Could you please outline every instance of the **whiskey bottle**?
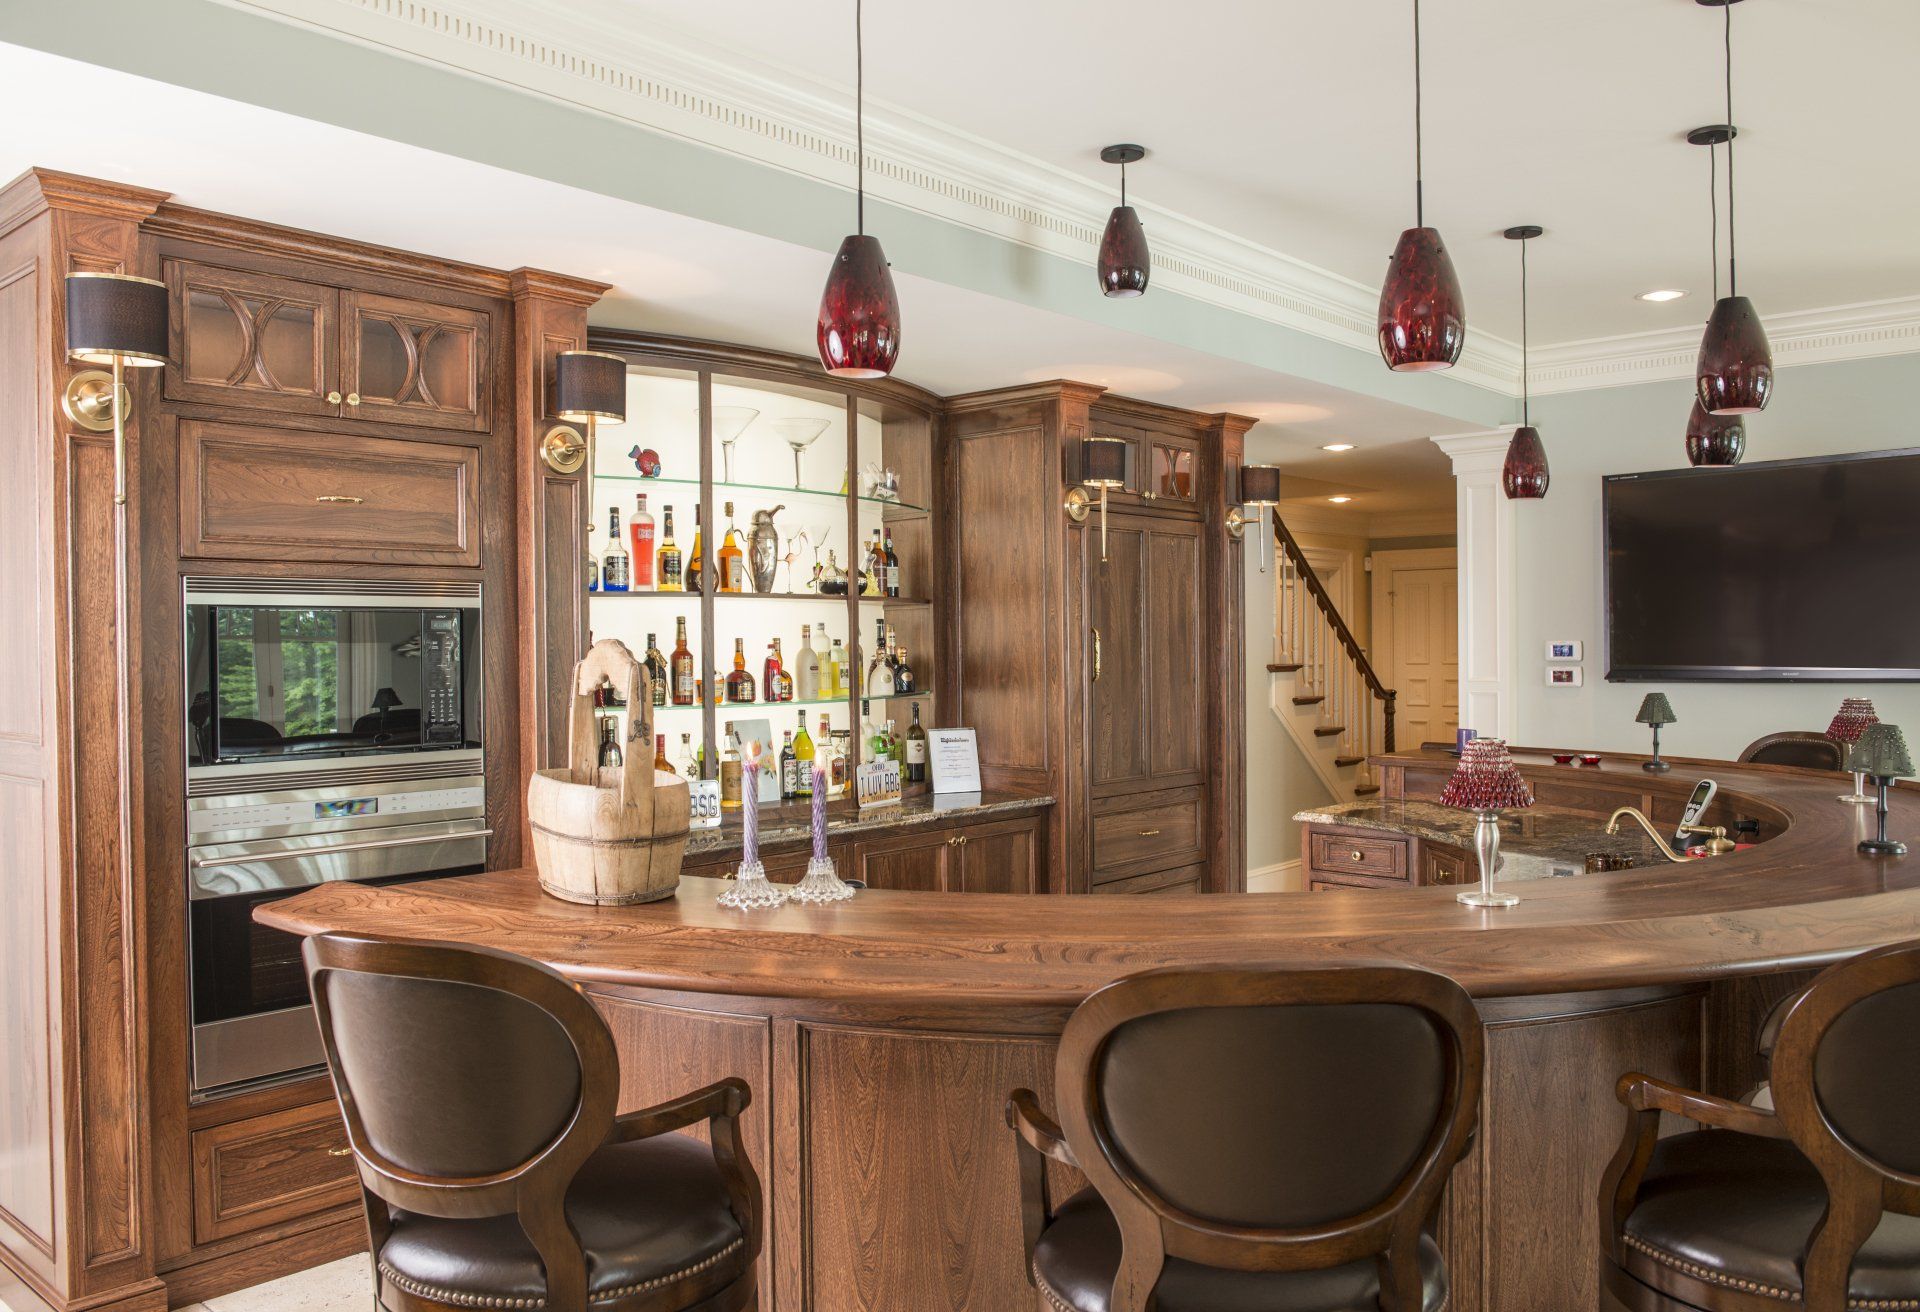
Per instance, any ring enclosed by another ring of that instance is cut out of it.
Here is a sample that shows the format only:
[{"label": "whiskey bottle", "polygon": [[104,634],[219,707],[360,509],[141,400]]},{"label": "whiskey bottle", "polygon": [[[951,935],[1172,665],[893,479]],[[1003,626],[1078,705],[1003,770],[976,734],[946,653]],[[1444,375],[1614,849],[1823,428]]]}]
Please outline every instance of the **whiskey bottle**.
[{"label": "whiskey bottle", "polygon": [[725,678],[725,698],[728,703],[751,703],[755,701],[755,682],[747,668],[742,638],[736,638],[733,670]]},{"label": "whiskey bottle", "polygon": [[768,656],[764,664],[762,684],[764,698],[770,702],[786,702],[794,700],[794,680],[785,667],[779,638],[770,639]]},{"label": "whiskey bottle", "polygon": [[927,775],[928,739],[920,719],[920,705],[915,701],[912,705],[912,720],[905,737],[905,781],[913,783],[925,782]]},{"label": "whiskey bottle", "polygon": [[726,731],[726,749],[722,758],[720,774],[721,790],[721,805],[723,809],[739,809],[742,805],[743,764],[738,740],[733,724],[729,721]]},{"label": "whiskey bottle", "polygon": [[655,548],[655,520],[647,510],[646,493],[636,494],[636,506],[629,528],[632,548],[631,583],[632,590],[652,590],[654,586],[656,561]]},{"label": "whiskey bottle", "polygon": [[811,643],[811,625],[802,625],[802,644],[796,655],[794,664],[796,668],[795,682],[797,699],[803,702],[810,702],[820,699],[820,666],[818,654],[814,650]]},{"label": "whiskey bottle", "polygon": [[797,759],[794,753],[794,733],[790,730],[784,733],[783,742],[779,756],[780,784],[780,795],[783,801],[790,801],[798,796],[798,778]]},{"label": "whiskey bottle", "polygon": [[798,714],[798,729],[792,742],[797,774],[797,785],[795,794],[796,798],[811,798],[815,759],[815,748],[806,726],[806,713],[803,709]]},{"label": "whiskey bottle", "polygon": [[643,661],[651,684],[651,702],[656,708],[667,704],[670,678],[670,673],[665,656],[658,650],[655,633],[649,632]]},{"label": "whiskey bottle", "polygon": [[699,515],[696,511],[696,529],[691,552],[689,556],[686,577],[686,590],[693,592],[703,591],[702,579],[703,561],[703,537]]},{"label": "whiskey bottle", "polygon": [[657,591],[680,592],[685,590],[682,567],[682,553],[674,541],[673,509],[669,506],[663,508],[662,540],[657,555]]},{"label": "whiskey bottle", "polygon": [[677,642],[670,659],[671,677],[671,700],[674,705],[687,706],[695,704],[696,692],[693,656],[687,644],[686,617],[677,617]]},{"label": "whiskey bottle", "polygon": [[885,532],[885,564],[886,596],[900,597],[900,558],[893,544],[890,527]]},{"label": "whiskey bottle", "polygon": [[903,646],[895,649],[895,668],[894,673],[895,695],[911,695],[918,691],[915,673],[910,663],[907,651]]},{"label": "whiskey bottle", "polygon": [[656,754],[654,762],[654,769],[659,772],[674,773],[672,765],[666,754],[666,738],[664,733],[655,735]]},{"label": "whiskey bottle", "polygon": [[601,719],[601,733],[598,751],[598,764],[602,767],[622,767],[624,758],[622,751],[616,736],[616,717],[606,716]]},{"label": "whiskey bottle", "polygon": [[728,522],[723,544],[718,554],[718,588],[720,592],[739,593],[747,591],[747,576],[745,556],[734,520],[734,503],[730,501],[723,503]]},{"label": "whiskey bottle", "polygon": [[628,553],[620,529],[620,519],[618,506],[609,508],[609,546],[602,560],[602,590],[609,593],[623,593],[629,591],[630,577],[630,565]]}]

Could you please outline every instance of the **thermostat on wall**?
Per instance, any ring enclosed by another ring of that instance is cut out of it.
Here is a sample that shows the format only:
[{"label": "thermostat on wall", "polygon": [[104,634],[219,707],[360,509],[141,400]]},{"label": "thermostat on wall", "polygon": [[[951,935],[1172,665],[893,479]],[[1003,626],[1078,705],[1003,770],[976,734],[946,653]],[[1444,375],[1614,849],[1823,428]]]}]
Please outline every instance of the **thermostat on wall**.
[{"label": "thermostat on wall", "polygon": [[1579,661],[1583,659],[1583,643],[1578,640],[1549,640],[1546,644],[1546,659],[1550,661]]}]

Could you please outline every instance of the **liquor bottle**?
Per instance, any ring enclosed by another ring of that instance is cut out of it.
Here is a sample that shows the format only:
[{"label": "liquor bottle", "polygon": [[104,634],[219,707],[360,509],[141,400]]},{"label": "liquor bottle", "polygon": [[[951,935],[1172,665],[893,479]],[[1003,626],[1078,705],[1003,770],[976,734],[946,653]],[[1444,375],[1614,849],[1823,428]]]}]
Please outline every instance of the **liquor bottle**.
[{"label": "liquor bottle", "polygon": [[673,767],[666,754],[666,738],[665,733],[655,734],[656,753],[654,764],[654,769],[659,772],[674,773]]},{"label": "liquor bottle", "polygon": [[884,726],[889,756],[900,768],[900,778],[905,779],[905,749],[904,738],[895,730],[895,721],[888,717]]},{"label": "liquor bottle", "polygon": [[910,695],[917,692],[917,683],[915,674],[909,660],[907,650],[903,647],[897,647],[895,653],[895,662],[894,679],[896,695]]},{"label": "liquor bottle", "polygon": [[606,716],[601,719],[601,733],[598,751],[598,764],[602,767],[622,767],[624,758],[622,751],[616,736],[616,717]]},{"label": "liquor bottle", "polygon": [[703,590],[702,580],[703,558],[703,538],[699,516],[696,511],[695,537],[688,561],[686,577],[686,589],[691,592],[699,592]]},{"label": "liquor bottle", "polygon": [[885,532],[886,596],[893,597],[900,597],[900,558],[893,544],[890,527]]},{"label": "liquor bottle", "polygon": [[653,706],[658,707],[667,704],[670,679],[670,673],[666,659],[657,647],[656,634],[649,631],[643,661],[651,683],[651,701]]},{"label": "liquor bottle", "polygon": [[863,761],[875,763],[885,760],[889,754],[888,742],[879,722],[874,719],[870,701],[863,699],[861,705],[861,717],[863,744]]},{"label": "liquor bottle", "polygon": [[733,724],[729,722],[726,729],[726,748],[722,758],[720,774],[721,790],[721,805],[723,809],[739,809],[742,805],[743,766],[740,748]]},{"label": "liquor bottle", "polygon": [[636,506],[629,528],[632,552],[632,569],[631,586],[633,590],[653,590],[655,582],[655,543],[656,527],[654,518],[647,510],[646,493],[636,494]]},{"label": "liquor bottle", "polygon": [[790,730],[784,732],[783,743],[779,755],[780,787],[780,796],[783,801],[790,801],[798,796],[798,777],[797,762],[794,752],[794,732]]},{"label": "liquor bottle", "polygon": [[629,591],[630,573],[629,555],[620,530],[619,507],[614,506],[609,508],[609,546],[602,560],[602,590],[609,593],[623,593]]},{"label": "liquor bottle", "polygon": [[825,698],[834,699],[844,698],[849,690],[848,680],[849,676],[847,652],[837,638],[832,640],[827,659]]},{"label": "liquor bottle", "polygon": [[787,669],[782,655],[780,639],[776,637],[770,640],[770,652],[765,663],[762,685],[764,698],[770,702],[789,702],[794,700],[794,679]]},{"label": "liquor bottle", "polygon": [[590,523],[586,529],[585,566],[586,586],[587,592],[599,592],[600,566],[598,558],[591,544],[591,536],[594,530]]},{"label": "liquor bottle", "polygon": [[751,703],[755,701],[755,682],[747,668],[742,638],[736,638],[733,671],[725,678],[725,700],[730,703]]},{"label": "liquor bottle", "polygon": [[815,746],[806,726],[806,713],[803,709],[798,714],[798,729],[794,737],[794,756],[797,773],[797,788],[795,796],[801,798],[811,798],[815,758]]},{"label": "liquor bottle", "polygon": [[662,541],[657,554],[656,587],[659,591],[680,592],[685,590],[682,566],[682,554],[674,539],[673,513],[672,506],[663,507]]},{"label": "liquor bottle", "polygon": [[796,696],[799,701],[808,702],[820,699],[820,671],[819,658],[811,644],[811,625],[802,625],[802,645],[796,653],[794,664],[796,668],[795,674]]},{"label": "liquor bottle", "polygon": [[917,701],[912,704],[912,720],[905,737],[905,781],[913,783],[925,782],[927,776],[928,740],[920,719],[920,706]]},{"label": "liquor bottle", "polygon": [[728,520],[727,527],[722,546],[718,554],[718,588],[720,592],[741,593],[747,591],[747,576],[745,555],[734,520],[734,502],[724,502],[724,510]]},{"label": "liquor bottle", "polygon": [[831,768],[830,790],[832,796],[844,796],[847,791],[851,768],[852,756],[851,742],[852,736],[851,730],[832,731],[833,751],[830,764]]},{"label": "liquor bottle", "polygon": [[865,679],[865,696],[872,698],[882,698],[894,695],[895,689],[892,664],[888,653],[884,617],[876,620],[876,642],[873,655],[869,661]]},{"label": "liquor bottle", "polygon": [[881,531],[876,529],[865,553],[864,574],[860,581],[860,593],[864,596],[884,596],[884,550],[881,544]]},{"label": "liquor bottle", "polygon": [[677,617],[677,642],[670,659],[671,675],[671,699],[673,704],[683,706],[695,704],[696,692],[693,656],[687,644],[686,617]]},{"label": "liquor bottle", "polygon": [[692,746],[690,733],[682,733],[680,749],[676,763],[676,772],[689,780],[697,780],[700,776],[699,761]]}]

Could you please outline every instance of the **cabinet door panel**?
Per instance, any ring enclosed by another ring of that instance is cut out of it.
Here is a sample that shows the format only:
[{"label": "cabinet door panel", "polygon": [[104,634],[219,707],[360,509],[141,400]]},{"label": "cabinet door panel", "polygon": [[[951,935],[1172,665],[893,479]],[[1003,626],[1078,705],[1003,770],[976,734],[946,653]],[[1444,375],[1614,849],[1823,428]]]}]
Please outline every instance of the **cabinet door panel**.
[{"label": "cabinet door panel", "polygon": [[1101,561],[1098,531],[1084,533],[1089,625],[1087,660],[1091,745],[1091,780],[1093,787],[1140,779],[1148,774],[1147,716],[1151,713],[1146,684],[1147,663],[1145,650],[1147,533],[1137,526],[1109,522],[1107,560]]},{"label": "cabinet door panel", "polygon": [[348,395],[348,415],[363,419],[467,431],[485,431],[489,426],[487,396],[483,381],[491,339],[491,315],[483,311],[361,292],[346,292],[343,297],[343,385]]},{"label": "cabinet door panel", "polygon": [[331,1100],[192,1133],[194,1241],[202,1244],[358,1201],[359,1192],[344,1126],[336,1104]]},{"label": "cabinet door panel", "polygon": [[268,406],[281,413],[338,414],[338,334],[339,294],[335,289],[302,281],[174,259],[164,268],[170,295],[170,335],[174,358],[165,368],[165,394],[171,400],[228,405]]},{"label": "cabinet door panel", "polygon": [[959,892],[1032,893],[1038,891],[1040,880],[1037,858],[1037,825],[1031,819],[967,827],[962,831],[963,843],[957,847],[960,869]]},{"label": "cabinet door panel", "polygon": [[1202,663],[1200,600],[1201,564],[1197,529],[1180,526],[1158,527],[1148,534],[1145,570],[1145,636],[1150,659],[1146,689],[1146,712],[1143,737],[1149,773],[1157,777],[1200,770],[1203,766],[1205,721],[1200,702],[1200,674]]},{"label": "cabinet door panel", "polygon": [[943,830],[902,839],[870,841],[858,847],[857,875],[871,888],[911,891],[946,891],[949,858],[954,846],[951,832]]}]

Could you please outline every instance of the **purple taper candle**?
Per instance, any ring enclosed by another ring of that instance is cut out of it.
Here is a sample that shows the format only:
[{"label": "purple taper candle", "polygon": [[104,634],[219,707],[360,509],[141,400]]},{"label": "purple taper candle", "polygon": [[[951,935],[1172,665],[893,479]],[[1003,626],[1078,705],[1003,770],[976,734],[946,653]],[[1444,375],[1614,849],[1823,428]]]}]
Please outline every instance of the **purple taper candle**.
[{"label": "purple taper candle", "polygon": [[757,778],[759,770],[760,744],[756,739],[747,750],[743,764],[742,798],[743,814],[743,865],[757,864],[759,831]]},{"label": "purple taper candle", "polygon": [[814,860],[825,860],[827,856],[826,798],[827,788],[827,773],[816,763],[813,772],[811,823],[812,845],[812,856]]}]

